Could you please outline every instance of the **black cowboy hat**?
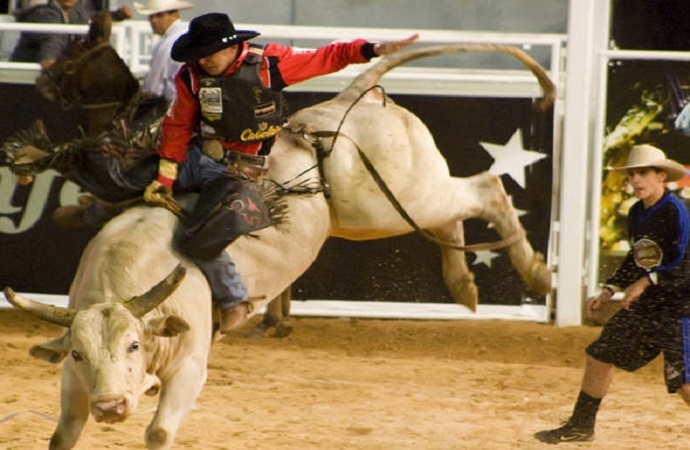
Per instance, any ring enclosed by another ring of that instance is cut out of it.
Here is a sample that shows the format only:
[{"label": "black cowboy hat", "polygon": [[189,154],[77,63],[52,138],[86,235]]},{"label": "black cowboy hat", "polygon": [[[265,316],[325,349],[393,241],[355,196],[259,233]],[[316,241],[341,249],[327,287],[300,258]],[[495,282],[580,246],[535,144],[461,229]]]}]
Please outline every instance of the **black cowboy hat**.
[{"label": "black cowboy hat", "polygon": [[221,13],[211,13],[195,17],[190,23],[188,32],[180,36],[173,45],[171,52],[172,58],[179,62],[193,62],[236,44],[259,36],[260,32],[244,30],[236,30],[228,15]]}]

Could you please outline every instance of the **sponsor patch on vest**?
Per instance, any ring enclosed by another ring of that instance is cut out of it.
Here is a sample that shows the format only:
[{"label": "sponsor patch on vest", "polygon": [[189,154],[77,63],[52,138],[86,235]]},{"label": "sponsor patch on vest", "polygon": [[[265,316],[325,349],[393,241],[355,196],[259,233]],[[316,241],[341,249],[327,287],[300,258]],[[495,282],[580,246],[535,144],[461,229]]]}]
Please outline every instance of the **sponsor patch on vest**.
[{"label": "sponsor patch on vest", "polygon": [[279,133],[281,130],[281,126],[273,125],[269,126],[267,122],[263,122],[259,124],[259,130],[253,130],[249,128],[242,130],[240,137],[241,141],[246,142],[262,141],[272,137]]},{"label": "sponsor patch on vest", "polygon": [[254,116],[257,118],[261,118],[275,113],[277,108],[276,103],[272,101],[270,102],[266,102],[262,104],[259,104],[254,107]]},{"label": "sponsor patch on vest", "polygon": [[222,89],[219,87],[202,87],[199,91],[199,97],[201,112],[208,120],[219,120],[221,117],[223,112],[222,93]]}]

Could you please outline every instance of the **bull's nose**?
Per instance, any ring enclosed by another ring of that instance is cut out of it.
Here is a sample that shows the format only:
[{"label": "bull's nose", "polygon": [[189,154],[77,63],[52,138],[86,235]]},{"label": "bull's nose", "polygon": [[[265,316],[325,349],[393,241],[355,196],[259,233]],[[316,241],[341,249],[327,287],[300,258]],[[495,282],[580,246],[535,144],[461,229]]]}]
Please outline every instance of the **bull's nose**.
[{"label": "bull's nose", "polygon": [[92,413],[97,422],[106,422],[110,423],[122,421],[126,418],[127,406],[126,399],[122,398],[118,399],[104,401],[100,401],[92,403]]}]

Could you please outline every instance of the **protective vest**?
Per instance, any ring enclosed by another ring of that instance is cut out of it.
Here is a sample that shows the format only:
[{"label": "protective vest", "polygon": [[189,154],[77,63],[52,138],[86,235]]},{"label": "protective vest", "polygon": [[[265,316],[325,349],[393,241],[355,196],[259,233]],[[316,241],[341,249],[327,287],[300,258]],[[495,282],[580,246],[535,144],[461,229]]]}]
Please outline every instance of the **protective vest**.
[{"label": "protective vest", "polygon": [[278,134],[284,122],[284,99],[281,93],[271,90],[263,84],[259,72],[263,56],[263,47],[251,45],[247,56],[233,76],[223,77],[200,77],[198,96],[201,114],[201,122],[200,131],[203,138],[229,141],[254,142],[267,140]]}]

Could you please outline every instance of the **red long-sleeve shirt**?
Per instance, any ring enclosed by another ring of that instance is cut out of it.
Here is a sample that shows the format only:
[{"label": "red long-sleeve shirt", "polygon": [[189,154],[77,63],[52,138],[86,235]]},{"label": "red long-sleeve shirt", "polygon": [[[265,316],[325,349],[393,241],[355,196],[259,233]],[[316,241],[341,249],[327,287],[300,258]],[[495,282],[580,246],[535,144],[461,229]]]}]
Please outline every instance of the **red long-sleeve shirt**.
[{"label": "red long-sleeve shirt", "polygon": [[[260,76],[265,86],[278,91],[287,86],[318,76],[336,72],[353,63],[364,63],[374,56],[373,45],[364,40],[360,39],[350,42],[339,42],[326,45],[315,49],[302,49],[270,43],[264,48],[263,57],[260,68]],[[161,157],[179,162],[185,161],[190,141],[198,128],[200,120],[200,106],[197,96],[200,73],[197,64],[185,64],[175,78],[176,90],[176,97],[163,122],[158,152]],[[249,143],[221,141],[221,145],[226,149],[255,155],[261,146],[260,142]],[[240,54],[236,61],[224,72],[223,76],[232,76],[246,58],[249,47],[248,42],[244,42],[241,47]],[[277,69],[284,84],[283,86],[271,86],[269,66],[277,57]],[[182,78],[182,74],[189,70],[191,77],[191,89]]]}]

